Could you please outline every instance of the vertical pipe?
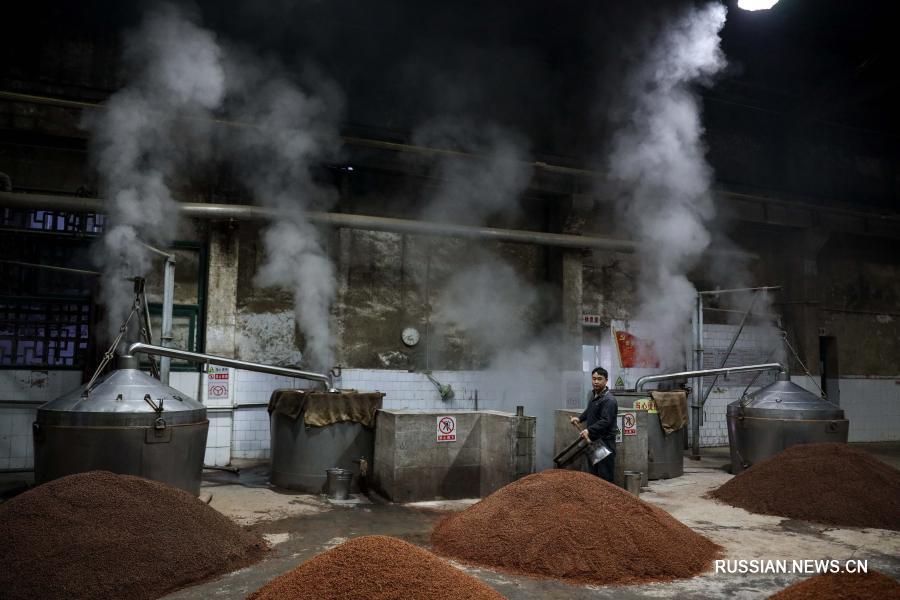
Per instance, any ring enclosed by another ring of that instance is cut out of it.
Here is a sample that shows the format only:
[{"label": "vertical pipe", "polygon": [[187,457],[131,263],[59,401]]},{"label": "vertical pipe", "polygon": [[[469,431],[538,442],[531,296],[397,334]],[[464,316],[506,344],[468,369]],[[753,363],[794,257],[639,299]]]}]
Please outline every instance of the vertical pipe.
[{"label": "vertical pipe", "polygon": [[[696,377],[693,392],[692,417],[692,447],[691,458],[697,461],[700,457],[700,417],[701,413],[699,403],[699,398],[698,394],[703,392],[703,377]],[[695,352],[696,370],[703,370],[703,297],[698,292],[695,319],[696,323],[695,334]]]},{"label": "vertical pipe", "polygon": [[[164,280],[161,335],[160,338],[162,347],[171,347],[174,297],[174,282],[175,260],[174,256],[170,255],[165,260]],[[165,356],[160,358],[160,379],[163,384],[169,385],[170,363],[171,359]]]}]

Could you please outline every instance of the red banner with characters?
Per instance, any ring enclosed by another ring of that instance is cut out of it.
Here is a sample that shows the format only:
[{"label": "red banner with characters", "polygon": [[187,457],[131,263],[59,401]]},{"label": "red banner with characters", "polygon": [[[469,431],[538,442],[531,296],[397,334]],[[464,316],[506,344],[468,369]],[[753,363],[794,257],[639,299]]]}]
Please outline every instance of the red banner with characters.
[{"label": "red banner with characters", "polygon": [[625,331],[612,329],[618,351],[621,368],[659,368],[660,364],[659,360],[655,352],[654,346],[652,341],[639,338]]}]

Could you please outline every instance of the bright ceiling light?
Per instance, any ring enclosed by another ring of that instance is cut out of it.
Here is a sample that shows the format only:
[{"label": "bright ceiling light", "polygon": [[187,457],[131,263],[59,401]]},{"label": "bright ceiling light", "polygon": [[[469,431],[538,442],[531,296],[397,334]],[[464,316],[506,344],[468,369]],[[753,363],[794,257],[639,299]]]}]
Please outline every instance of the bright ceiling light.
[{"label": "bright ceiling light", "polygon": [[750,11],[767,10],[773,7],[779,0],[738,0],[737,4],[739,8]]}]

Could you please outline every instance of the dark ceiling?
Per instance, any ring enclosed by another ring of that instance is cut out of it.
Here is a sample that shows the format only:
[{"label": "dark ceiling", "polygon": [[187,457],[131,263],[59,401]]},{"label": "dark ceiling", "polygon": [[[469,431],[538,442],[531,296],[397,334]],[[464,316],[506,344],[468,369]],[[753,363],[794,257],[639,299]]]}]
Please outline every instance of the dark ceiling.
[{"label": "dark ceiling", "polygon": [[[450,115],[481,123],[494,122],[526,136],[538,156],[564,157],[582,165],[601,155],[610,128],[605,115],[617,89],[631,47],[644,42],[689,1],[518,0],[489,2],[465,0],[450,2],[343,0],[277,0],[250,2],[202,0],[185,6],[224,41],[245,45],[261,56],[276,57],[291,73],[313,64],[338,84],[345,97],[345,131],[388,139],[409,139],[410,132],[430,118]],[[769,135],[758,146],[791,146],[782,136],[791,135],[807,144],[845,145],[880,164],[882,182],[872,188],[870,196],[897,195],[897,182],[889,179],[898,159],[898,71],[892,1],[782,0],[773,10],[755,13],[740,10],[728,0],[729,16],[721,36],[729,67],[710,88],[702,90],[708,129],[724,132],[710,143],[714,150],[741,143],[742,136]],[[86,0],[82,2],[17,2],[16,17],[7,21],[1,44],[7,58],[0,63],[0,89],[101,100],[128,78],[117,66],[118,46],[151,2],[128,3],[114,0]],[[747,183],[820,195],[829,191],[799,187],[781,175],[766,175],[779,167],[761,162],[756,170],[764,174]],[[726,160],[717,170],[725,180],[735,179]],[[747,161],[737,157],[734,173],[748,171]]]},{"label": "dark ceiling", "polygon": [[[188,5],[203,24],[231,40],[239,40],[261,53],[275,53],[291,68],[312,60],[346,89],[352,115],[367,112],[356,104],[405,106],[405,116],[445,110],[490,112],[490,103],[503,115],[518,104],[517,113],[557,108],[574,95],[596,100],[605,93],[596,86],[625,48],[646,31],[648,22],[665,20],[687,2],[603,2],[596,0],[449,2],[338,0],[272,0],[265,2],[207,1]],[[878,131],[900,133],[896,109],[899,83],[892,1],[783,0],[771,10],[751,13],[739,9],[729,0],[729,16],[721,37],[731,68],[706,95]],[[3,77],[26,80],[58,78],[106,93],[118,83],[115,79],[66,70],[45,54],[67,48],[60,43],[67,38],[101,46],[116,43],[154,2],[129,3],[112,0],[86,0],[82,2],[17,2],[17,18],[6,20]]]}]

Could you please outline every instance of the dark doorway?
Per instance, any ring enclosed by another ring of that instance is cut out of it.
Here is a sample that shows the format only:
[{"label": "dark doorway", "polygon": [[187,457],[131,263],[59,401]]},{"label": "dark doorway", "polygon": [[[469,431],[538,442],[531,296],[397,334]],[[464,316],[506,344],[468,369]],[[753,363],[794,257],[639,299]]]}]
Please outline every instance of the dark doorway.
[{"label": "dark doorway", "polygon": [[835,404],[840,404],[839,380],[839,369],[837,339],[832,336],[824,336],[819,338],[819,350],[820,362],[821,384],[822,389],[825,393],[828,400]]}]

